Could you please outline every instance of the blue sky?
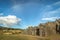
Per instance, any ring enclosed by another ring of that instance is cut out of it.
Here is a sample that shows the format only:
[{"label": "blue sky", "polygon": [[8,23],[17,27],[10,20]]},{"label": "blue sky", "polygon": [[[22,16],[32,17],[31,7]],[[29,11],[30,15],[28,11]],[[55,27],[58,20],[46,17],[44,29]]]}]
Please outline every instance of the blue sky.
[{"label": "blue sky", "polygon": [[[40,25],[38,24],[43,23],[49,21],[53,21],[59,18],[60,18],[60,0],[0,0],[0,16],[3,17],[8,17],[8,19],[10,14],[10,17],[14,15],[14,17],[21,19],[20,23],[19,21],[20,24],[19,25],[15,25],[11,27],[18,28],[27,28],[27,27],[32,25],[33,26]],[[1,20],[1,19],[0,18],[0,20]],[[15,21],[14,20],[14,22],[15,22]],[[11,22],[10,21],[10,23],[11,23]],[[2,24],[3,24],[3,23],[2,22]]]}]

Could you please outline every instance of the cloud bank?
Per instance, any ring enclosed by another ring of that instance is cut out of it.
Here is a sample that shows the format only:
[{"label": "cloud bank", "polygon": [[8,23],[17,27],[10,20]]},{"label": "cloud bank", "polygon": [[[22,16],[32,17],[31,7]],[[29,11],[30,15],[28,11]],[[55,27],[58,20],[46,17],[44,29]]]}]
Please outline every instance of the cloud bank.
[{"label": "cloud bank", "polygon": [[60,18],[60,17],[51,17],[49,18],[42,18],[42,20],[49,21],[53,21]]},{"label": "cloud bank", "polygon": [[6,16],[0,16],[0,24],[5,25],[3,26],[7,26],[18,25],[16,24],[20,23],[21,19],[16,17],[15,15],[10,15]]}]

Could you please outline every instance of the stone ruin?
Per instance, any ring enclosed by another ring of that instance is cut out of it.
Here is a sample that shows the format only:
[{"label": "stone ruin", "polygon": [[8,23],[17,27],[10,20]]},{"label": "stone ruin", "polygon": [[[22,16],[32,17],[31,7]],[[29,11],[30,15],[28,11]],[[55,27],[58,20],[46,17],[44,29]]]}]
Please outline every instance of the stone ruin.
[{"label": "stone ruin", "polygon": [[43,37],[55,34],[60,34],[60,19],[57,20],[53,22],[49,22],[41,24],[37,25],[39,26],[31,27],[33,26],[28,27],[25,31],[25,34],[37,36],[42,36]]}]

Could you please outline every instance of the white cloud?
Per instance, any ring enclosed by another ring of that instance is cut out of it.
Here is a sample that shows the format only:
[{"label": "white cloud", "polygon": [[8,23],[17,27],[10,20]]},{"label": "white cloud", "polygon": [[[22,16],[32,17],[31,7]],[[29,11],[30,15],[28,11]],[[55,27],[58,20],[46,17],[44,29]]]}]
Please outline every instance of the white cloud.
[{"label": "white cloud", "polygon": [[12,8],[13,10],[18,11],[19,10],[21,6],[19,5],[14,5]]},{"label": "white cloud", "polygon": [[43,16],[44,17],[50,17],[56,15],[56,17],[59,13],[60,15],[60,8],[57,9],[52,11],[45,12]]},{"label": "white cloud", "polygon": [[[49,17],[56,16],[60,14],[60,1],[56,2],[50,5],[45,6],[45,7],[42,12],[43,13],[42,17]],[[57,7],[57,8],[56,9],[56,7]]]},{"label": "white cloud", "polygon": [[60,18],[60,17],[51,17],[49,18],[42,18],[42,20],[49,21],[53,21]]},{"label": "white cloud", "polygon": [[10,15],[6,16],[1,16],[0,19],[0,24],[4,24],[2,25],[7,26],[17,25],[21,20],[22,19],[18,18],[14,15]]},{"label": "white cloud", "polygon": [[50,5],[47,5],[47,7],[59,6],[60,6],[60,1],[56,2]]},{"label": "white cloud", "polygon": [[60,1],[57,2],[51,5],[60,5]]},{"label": "white cloud", "polygon": [[22,5],[21,4],[17,4],[15,5],[14,5],[11,7],[12,13],[17,13],[15,14],[19,13],[22,13],[23,9]]},{"label": "white cloud", "polygon": [[4,15],[2,14],[4,13],[0,13],[0,16]]}]

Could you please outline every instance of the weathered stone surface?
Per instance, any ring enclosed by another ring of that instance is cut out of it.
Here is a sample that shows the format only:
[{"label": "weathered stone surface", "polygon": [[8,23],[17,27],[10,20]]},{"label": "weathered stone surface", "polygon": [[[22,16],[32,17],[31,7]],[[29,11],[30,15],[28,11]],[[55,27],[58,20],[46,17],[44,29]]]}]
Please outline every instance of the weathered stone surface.
[{"label": "weathered stone surface", "polygon": [[42,24],[44,23],[37,25],[39,26],[33,27],[31,26],[26,29],[26,34],[31,35],[38,36],[42,36],[42,37],[51,35],[59,33],[60,35],[60,19],[57,20],[53,22],[49,22]]}]

